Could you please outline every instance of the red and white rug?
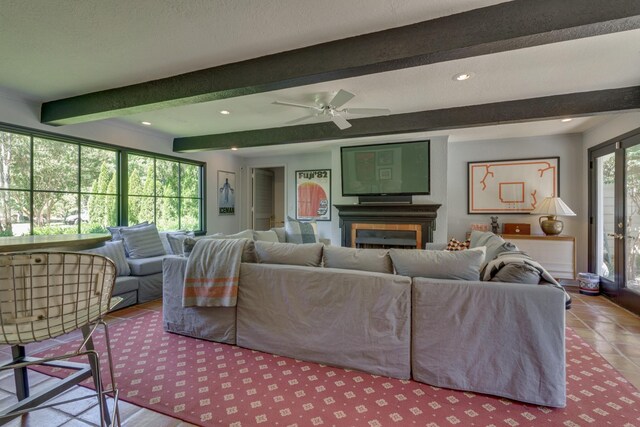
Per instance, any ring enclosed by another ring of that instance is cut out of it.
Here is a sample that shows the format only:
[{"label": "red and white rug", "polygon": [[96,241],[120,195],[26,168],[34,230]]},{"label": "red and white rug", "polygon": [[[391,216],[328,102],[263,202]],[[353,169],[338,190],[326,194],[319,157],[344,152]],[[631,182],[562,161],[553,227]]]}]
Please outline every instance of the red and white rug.
[{"label": "red and white rug", "polygon": [[[163,332],[161,312],[154,312],[110,325],[117,384],[123,400],[196,424],[207,426],[371,426],[521,426],[640,426],[640,392],[629,383],[596,352],[572,331],[567,328],[567,361],[568,403],[566,408],[556,409],[536,406],[480,394],[443,389],[412,381],[405,381],[322,365]],[[68,349],[66,344],[43,351],[44,355]],[[47,372],[64,377],[65,371]],[[103,339],[97,338],[96,344],[99,350]]]}]

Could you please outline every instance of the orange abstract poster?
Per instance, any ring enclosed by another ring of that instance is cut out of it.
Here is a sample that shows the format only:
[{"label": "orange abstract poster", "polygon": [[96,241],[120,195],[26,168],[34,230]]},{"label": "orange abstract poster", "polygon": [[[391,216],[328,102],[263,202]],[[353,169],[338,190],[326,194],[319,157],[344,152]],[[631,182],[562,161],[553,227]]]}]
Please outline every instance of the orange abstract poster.
[{"label": "orange abstract poster", "polygon": [[296,219],[314,219],[320,221],[330,221],[331,217],[330,196],[331,187],[330,172],[329,168],[321,170],[306,170],[296,171]]}]

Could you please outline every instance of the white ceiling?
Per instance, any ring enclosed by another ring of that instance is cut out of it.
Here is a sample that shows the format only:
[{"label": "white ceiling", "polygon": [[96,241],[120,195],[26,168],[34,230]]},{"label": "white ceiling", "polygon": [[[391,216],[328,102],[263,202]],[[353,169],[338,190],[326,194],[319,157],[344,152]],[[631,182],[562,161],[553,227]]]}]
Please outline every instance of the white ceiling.
[{"label": "white ceiling", "polygon": [[[0,0],[0,89],[19,93],[24,97],[41,102],[132,84],[421,21],[499,3],[494,0],[266,0],[93,0],[54,2],[47,0]],[[271,105],[276,99],[311,104],[316,96],[330,97],[340,88],[357,95],[345,107],[387,107],[394,114],[583,91],[640,85],[640,29],[524,49],[222,100],[166,109],[109,120],[141,126],[140,121],[150,121],[154,130],[173,137],[177,137],[277,127],[306,114],[304,109]],[[582,118],[568,123],[554,121],[437,132],[451,136],[450,141],[561,133],[582,132],[606,118]],[[473,78],[463,82],[452,81],[452,76],[460,72],[473,72]],[[300,150],[314,149],[331,143],[298,144]],[[223,109],[231,111],[229,117],[218,114]],[[291,153],[295,149],[289,144],[286,152]]]}]

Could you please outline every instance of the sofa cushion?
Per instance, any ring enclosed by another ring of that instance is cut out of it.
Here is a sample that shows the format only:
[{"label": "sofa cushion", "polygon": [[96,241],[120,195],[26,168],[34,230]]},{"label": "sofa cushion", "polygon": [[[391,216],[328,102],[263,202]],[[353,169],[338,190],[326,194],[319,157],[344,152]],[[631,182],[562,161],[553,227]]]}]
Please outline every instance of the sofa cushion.
[{"label": "sofa cushion", "polygon": [[326,246],[323,250],[323,259],[324,267],[367,271],[385,273],[393,273],[393,267],[388,249],[361,249],[332,246]]},{"label": "sofa cushion", "polygon": [[317,223],[314,221],[299,221],[288,216],[285,226],[286,241],[289,243],[296,243],[300,244],[305,243],[318,243],[318,236]]},{"label": "sofa cushion", "polygon": [[[108,226],[106,227],[111,234],[112,236],[112,241],[116,241],[123,240],[123,237],[121,233],[121,230],[127,228],[133,228],[145,226],[149,224],[147,220],[143,222],[135,225],[129,226]],[[128,257],[128,254],[126,246],[125,247],[125,253]]]},{"label": "sofa cushion", "polygon": [[278,236],[274,230],[260,231],[257,230],[253,231],[253,240],[258,241],[265,241],[278,243],[279,241]]},{"label": "sofa cushion", "polygon": [[390,249],[390,255],[397,273],[405,276],[447,279],[472,280],[476,281],[480,279],[480,269],[485,257],[483,250],[447,251],[440,251],[409,249]]},{"label": "sofa cushion", "polygon": [[103,246],[86,250],[81,252],[91,253],[105,256],[113,261],[116,267],[117,276],[129,276],[131,272],[125,256],[125,252],[123,242],[121,241],[107,241]]},{"label": "sofa cushion", "polygon": [[286,232],[285,227],[274,227],[269,231],[273,231],[277,234],[278,242],[283,243],[287,242],[286,241]]},{"label": "sofa cushion", "polygon": [[116,278],[116,279],[112,295],[115,296],[129,292],[133,291],[137,291],[139,285],[137,276],[124,276]]},{"label": "sofa cushion", "polygon": [[162,262],[165,256],[161,255],[159,256],[143,258],[129,258],[128,261],[131,270],[131,274],[135,276],[143,276],[157,273],[162,272]]},{"label": "sofa cushion", "polygon": [[485,260],[482,267],[497,257],[500,253],[508,251],[513,251],[518,249],[511,243],[506,241],[501,237],[491,232],[482,232],[474,230],[471,234],[469,247],[473,248],[482,246],[486,246],[486,253]]},{"label": "sofa cushion", "polygon": [[158,233],[155,223],[144,226],[131,228],[124,228],[120,230],[127,250],[130,258],[147,258],[166,254]]},{"label": "sofa cushion", "polygon": [[307,266],[312,266],[317,267],[321,265],[323,244],[319,243],[298,244],[290,243],[280,243],[257,241],[255,244],[255,250],[258,263],[275,264],[283,264]]}]

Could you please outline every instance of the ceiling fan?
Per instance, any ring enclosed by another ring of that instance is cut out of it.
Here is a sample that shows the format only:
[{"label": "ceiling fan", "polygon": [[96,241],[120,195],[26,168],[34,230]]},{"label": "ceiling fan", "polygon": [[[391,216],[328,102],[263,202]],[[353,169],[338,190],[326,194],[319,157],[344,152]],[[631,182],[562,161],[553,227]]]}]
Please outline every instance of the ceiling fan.
[{"label": "ceiling fan", "polygon": [[288,122],[285,124],[292,124],[301,122],[308,119],[316,117],[327,116],[342,130],[346,129],[352,126],[347,120],[345,116],[349,114],[377,116],[390,114],[390,110],[383,108],[340,108],[354,97],[355,95],[344,90],[340,89],[332,99],[327,102],[322,102],[317,96],[315,105],[307,105],[284,101],[276,101],[272,103],[278,105],[289,106],[313,110],[311,113],[303,117]]}]

